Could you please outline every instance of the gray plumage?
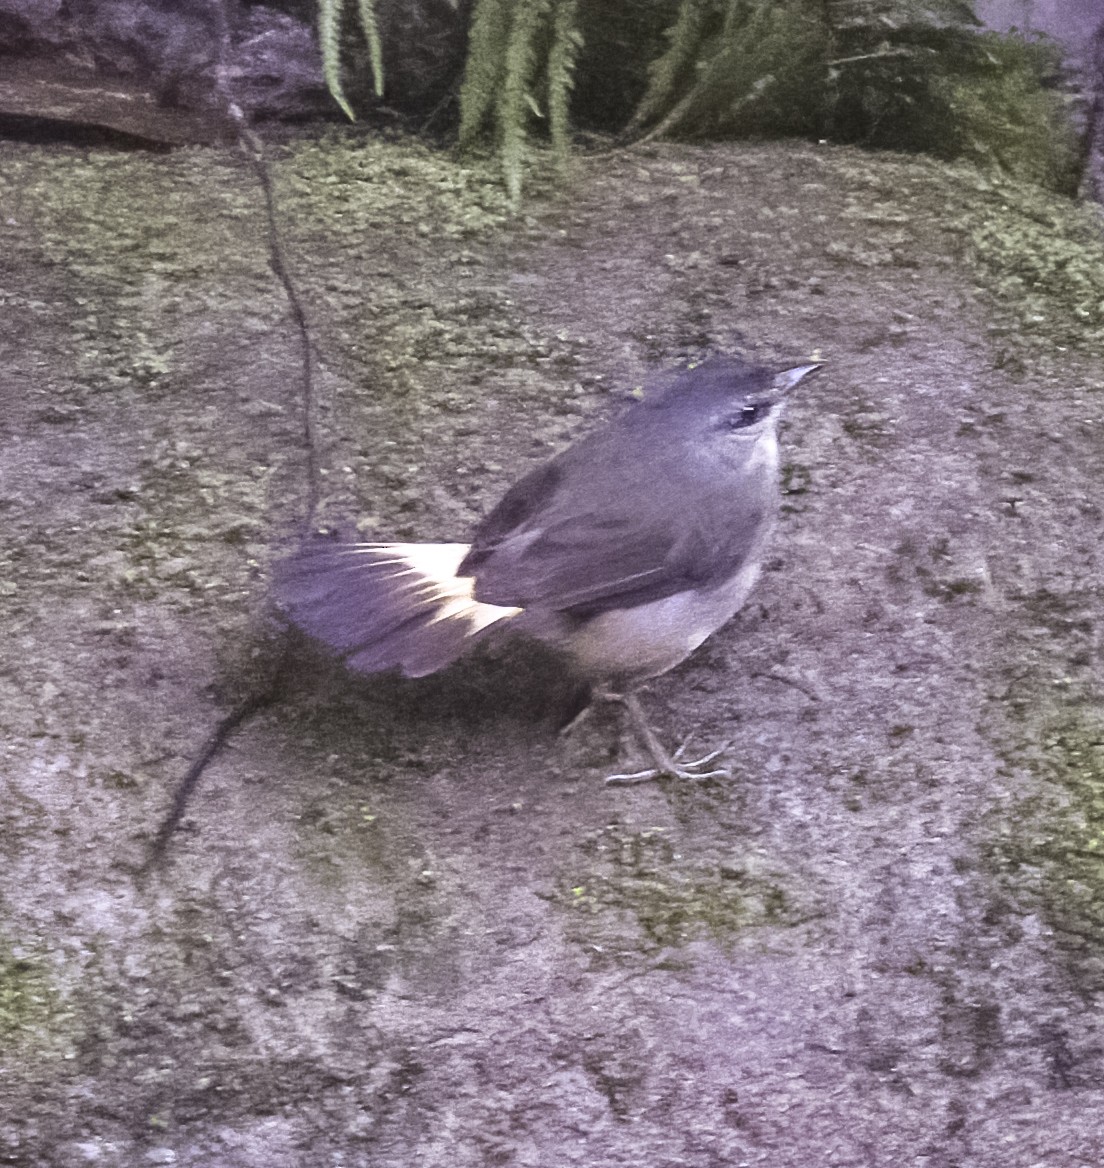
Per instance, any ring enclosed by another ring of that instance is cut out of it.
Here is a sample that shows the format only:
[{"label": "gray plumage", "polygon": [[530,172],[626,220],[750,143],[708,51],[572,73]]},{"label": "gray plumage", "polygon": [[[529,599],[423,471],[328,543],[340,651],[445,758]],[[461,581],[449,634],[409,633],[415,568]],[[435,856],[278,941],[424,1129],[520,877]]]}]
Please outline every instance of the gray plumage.
[{"label": "gray plumage", "polygon": [[626,686],[671,668],[735,613],[755,582],[764,542],[777,509],[778,469],[776,426],[784,393],[817,366],[801,366],[778,373],[729,357],[717,357],[667,377],[665,385],[518,481],[475,531],[471,544],[352,544],[317,541],[276,566],[275,589],[278,602],[293,622],[341,655],[355,669],[372,672],[395,668],[418,677],[442,668],[490,630],[508,623],[563,648],[590,681]]}]

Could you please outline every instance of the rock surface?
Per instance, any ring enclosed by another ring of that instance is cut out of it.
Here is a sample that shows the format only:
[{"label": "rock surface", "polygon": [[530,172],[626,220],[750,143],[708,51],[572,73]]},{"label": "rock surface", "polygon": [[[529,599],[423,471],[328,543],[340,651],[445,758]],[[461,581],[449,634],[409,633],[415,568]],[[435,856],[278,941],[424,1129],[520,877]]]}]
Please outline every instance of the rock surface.
[{"label": "rock surface", "polygon": [[146,155],[0,144],[0,504],[3,508],[0,703],[0,1163],[40,1166],[595,1165],[937,1165],[946,1168],[1092,1168],[1104,1147],[1101,1010],[1104,931],[1101,582],[1104,400],[1101,240],[1089,218],[1066,203],[961,166],[805,146],[653,148],[581,160],[565,193],[535,184],[522,216],[510,219],[494,174],[412,146],[337,136],[289,144],[274,164],[281,229],[323,361],[316,390],[325,518],[383,538],[460,538],[524,467],[608,414],[648,372],[716,346],[788,361],[819,357],[827,368],[794,402],[784,434],[786,509],[761,586],[742,616],[644,697],[667,740],[731,741],[732,782],[611,789],[601,779],[619,760],[615,722],[603,718],[558,742],[517,659],[489,656],[418,684],[358,680],[297,655],[293,691],[238,734],[209,772],[162,871],[137,872],[172,789],[217,721],[268,667],[278,637],[265,611],[265,569],[302,520],[304,492],[299,355],[282,293],[270,274],[261,199],[249,170],[215,150]]}]

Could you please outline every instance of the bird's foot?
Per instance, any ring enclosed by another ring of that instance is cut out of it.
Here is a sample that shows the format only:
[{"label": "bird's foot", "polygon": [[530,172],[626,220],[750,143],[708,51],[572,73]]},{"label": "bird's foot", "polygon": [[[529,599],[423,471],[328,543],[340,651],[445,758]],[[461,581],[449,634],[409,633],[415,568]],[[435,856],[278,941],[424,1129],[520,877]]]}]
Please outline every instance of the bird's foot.
[{"label": "bird's foot", "polygon": [[697,760],[680,761],[690,740],[686,739],[673,755],[655,759],[657,766],[636,772],[612,774],[606,777],[605,782],[610,785],[629,785],[647,782],[663,778],[700,781],[721,778],[731,778],[731,772],[726,768],[705,769],[726,751],[730,742]]}]

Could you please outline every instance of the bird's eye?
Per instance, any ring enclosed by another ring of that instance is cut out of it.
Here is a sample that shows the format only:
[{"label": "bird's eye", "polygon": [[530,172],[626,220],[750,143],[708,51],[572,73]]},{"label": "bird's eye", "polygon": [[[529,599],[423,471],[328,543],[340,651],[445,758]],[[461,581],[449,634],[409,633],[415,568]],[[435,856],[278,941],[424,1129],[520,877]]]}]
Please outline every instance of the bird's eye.
[{"label": "bird's eye", "polygon": [[728,425],[730,429],[738,429],[748,427],[759,421],[769,413],[770,407],[767,403],[747,404],[737,413],[728,419]]}]

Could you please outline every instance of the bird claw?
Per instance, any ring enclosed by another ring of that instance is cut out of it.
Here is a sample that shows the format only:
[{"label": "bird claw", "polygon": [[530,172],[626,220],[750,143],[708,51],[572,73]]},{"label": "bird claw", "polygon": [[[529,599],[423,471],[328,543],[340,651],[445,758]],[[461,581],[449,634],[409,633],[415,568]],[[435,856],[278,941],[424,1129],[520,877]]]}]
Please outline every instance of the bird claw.
[{"label": "bird claw", "polygon": [[655,767],[636,772],[608,775],[605,780],[607,785],[632,785],[664,778],[698,781],[732,777],[731,771],[725,768],[709,770],[701,770],[724,753],[731,744],[727,743],[699,759],[680,763],[689,741],[688,737],[671,756],[671,766]]},{"label": "bird claw", "polygon": [[691,738],[685,739],[672,756],[668,754],[647,722],[636,695],[631,690],[624,694],[605,692],[601,696],[608,700],[620,702],[627,712],[640,743],[651,757],[656,766],[641,771],[607,776],[606,783],[610,785],[626,785],[646,782],[665,777],[677,779],[697,781],[731,777],[731,772],[724,768],[703,770],[727,749],[730,742],[696,761],[680,762]]},{"label": "bird claw", "polygon": [[[683,765],[688,769],[694,769],[705,765],[724,754],[732,744],[731,741],[727,741],[718,748],[697,760],[688,762]],[[678,762],[682,757],[691,739],[692,735],[686,738],[675,751],[672,757],[674,762]],[[729,774],[728,770],[717,773]]]}]

